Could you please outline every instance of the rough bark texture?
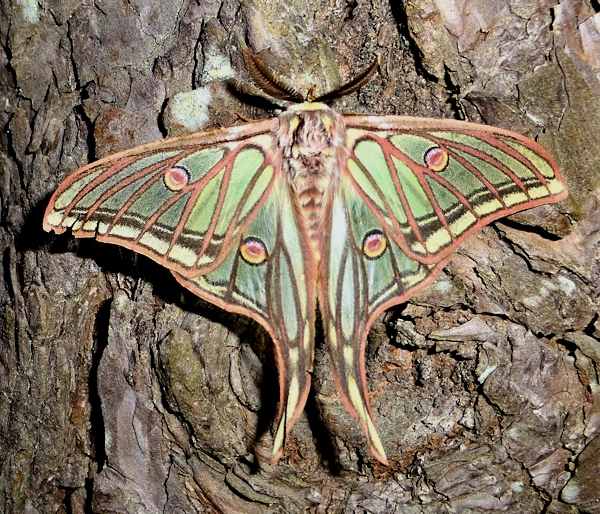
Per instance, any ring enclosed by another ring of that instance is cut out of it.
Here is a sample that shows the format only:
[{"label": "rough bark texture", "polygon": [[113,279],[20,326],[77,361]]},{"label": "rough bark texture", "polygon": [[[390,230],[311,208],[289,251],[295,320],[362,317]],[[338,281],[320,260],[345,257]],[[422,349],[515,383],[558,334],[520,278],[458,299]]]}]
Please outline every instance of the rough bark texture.
[{"label": "rough bark texture", "polygon": [[[520,512],[600,512],[600,323],[598,319],[600,211],[600,25],[599,2],[584,0],[403,0],[318,1],[254,0],[0,1],[1,180],[0,185],[0,511],[9,513],[158,512]],[[68,173],[98,157],[166,136],[239,121],[237,111],[248,117],[267,117],[268,104],[248,95],[242,55],[246,43],[256,52],[266,50],[265,61],[304,89],[310,76],[322,92],[366,66],[376,52],[381,55],[380,74],[366,88],[337,104],[343,113],[388,113],[468,119],[509,128],[538,139],[555,156],[570,186],[570,197],[560,205],[538,209],[494,224],[466,242],[437,281],[407,304],[388,313],[371,331],[367,360],[373,407],[391,467],[374,463],[359,427],[344,411],[335,389],[322,343],[317,351],[313,394],[287,445],[283,460],[273,469],[264,463],[272,444],[271,423],[278,395],[269,339],[256,324],[203,303],[181,289],[169,273],[146,259],[109,245],[44,234],[40,222],[49,194]]]}]

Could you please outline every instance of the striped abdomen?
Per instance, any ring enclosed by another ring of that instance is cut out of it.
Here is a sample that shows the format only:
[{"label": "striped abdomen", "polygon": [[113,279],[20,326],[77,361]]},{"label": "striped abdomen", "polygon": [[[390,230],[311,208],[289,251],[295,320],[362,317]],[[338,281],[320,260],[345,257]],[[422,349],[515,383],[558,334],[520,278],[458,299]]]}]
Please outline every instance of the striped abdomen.
[{"label": "striped abdomen", "polygon": [[340,154],[344,150],[345,128],[343,117],[322,103],[305,103],[291,107],[279,117],[280,122],[278,142],[283,154],[283,170],[286,175],[295,201],[298,219],[311,246],[316,260],[320,260],[320,240],[326,223],[325,214],[333,192],[339,181],[340,168],[339,164]]}]

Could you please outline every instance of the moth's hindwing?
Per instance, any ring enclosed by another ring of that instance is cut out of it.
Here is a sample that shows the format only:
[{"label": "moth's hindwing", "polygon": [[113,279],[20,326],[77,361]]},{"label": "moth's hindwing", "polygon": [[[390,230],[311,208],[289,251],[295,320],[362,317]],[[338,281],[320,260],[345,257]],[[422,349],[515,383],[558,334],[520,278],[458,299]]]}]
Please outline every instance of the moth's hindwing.
[{"label": "moth's hindwing", "polygon": [[386,116],[346,116],[349,158],[342,172],[341,189],[334,199],[326,248],[327,259],[322,268],[320,302],[337,384],[346,407],[361,423],[370,443],[373,454],[384,463],[386,459],[372,416],[366,384],[364,354],[367,335],[374,320],[383,310],[404,301],[433,280],[465,237],[494,219],[531,207],[560,200],[567,195],[565,182],[552,159],[542,147],[525,137],[506,131],[467,123]]},{"label": "moth's hindwing", "polygon": [[199,296],[231,312],[238,312],[252,317],[264,326],[270,334],[275,344],[280,386],[280,401],[277,430],[273,449],[272,462],[276,462],[281,455],[286,435],[303,410],[310,387],[310,372],[312,368],[316,303],[315,299],[316,271],[306,265],[301,235],[296,224],[289,189],[281,187],[281,180],[277,180],[270,195],[244,230],[237,248],[233,249],[219,266],[205,275],[189,278],[174,274],[179,282]]},{"label": "moth's hindwing", "polygon": [[381,462],[386,462],[385,453],[376,429],[370,406],[366,381],[364,352],[367,336],[372,323],[379,313],[390,306],[404,301],[418,290],[431,282],[437,273],[448,262],[446,258],[435,264],[425,264],[407,255],[387,233],[388,227],[384,226],[365,200],[364,193],[349,177],[344,176],[339,194],[334,197],[331,219],[332,230],[328,236],[327,259],[322,268],[325,276],[321,282],[320,303],[324,326],[337,385],[346,408],[361,424],[368,438],[373,453]]}]

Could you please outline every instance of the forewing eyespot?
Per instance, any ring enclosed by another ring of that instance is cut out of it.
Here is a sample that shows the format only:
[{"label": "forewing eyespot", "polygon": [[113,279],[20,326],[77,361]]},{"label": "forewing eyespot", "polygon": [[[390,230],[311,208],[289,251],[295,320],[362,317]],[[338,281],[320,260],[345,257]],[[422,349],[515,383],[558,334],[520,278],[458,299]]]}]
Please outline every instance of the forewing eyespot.
[{"label": "forewing eyespot", "polygon": [[189,172],[185,169],[181,167],[173,167],[167,169],[164,174],[164,182],[167,188],[172,191],[178,191],[182,189],[188,185],[190,180],[190,176]]},{"label": "forewing eyespot", "polygon": [[428,149],[425,153],[423,159],[426,166],[430,169],[435,172],[441,172],[447,167],[449,160],[448,152],[444,149],[438,146],[435,146]]}]

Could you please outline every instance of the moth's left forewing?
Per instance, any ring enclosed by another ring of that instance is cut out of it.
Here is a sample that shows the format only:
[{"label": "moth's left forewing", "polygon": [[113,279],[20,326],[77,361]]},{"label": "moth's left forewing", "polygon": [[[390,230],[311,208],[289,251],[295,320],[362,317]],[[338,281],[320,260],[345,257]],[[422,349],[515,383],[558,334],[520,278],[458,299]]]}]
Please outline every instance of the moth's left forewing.
[{"label": "moth's left forewing", "polygon": [[[387,226],[390,235],[407,255],[424,263],[435,263],[452,252],[468,235],[497,218],[543,204],[556,202],[567,197],[566,184],[554,161],[545,149],[531,139],[509,131],[465,122],[389,116],[346,116],[349,156],[348,170],[360,189],[370,198],[369,204],[382,222]],[[370,195],[373,185],[379,186],[380,194]]]}]

